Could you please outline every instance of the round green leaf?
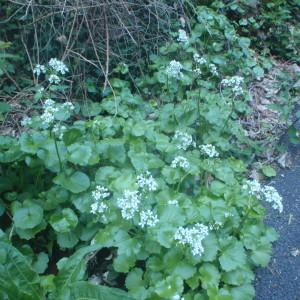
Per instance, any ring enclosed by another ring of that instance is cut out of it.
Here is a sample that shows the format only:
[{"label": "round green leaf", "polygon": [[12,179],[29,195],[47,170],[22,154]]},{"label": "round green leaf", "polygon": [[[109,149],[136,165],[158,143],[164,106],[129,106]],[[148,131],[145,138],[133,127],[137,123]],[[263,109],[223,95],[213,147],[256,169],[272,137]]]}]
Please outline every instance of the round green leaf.
[{"label": "round green leaf", "polygon": [[18,208],[14,213],[13,218],[16,227],[18,227],[22,229],[31,229],[38,225],[42,222],[43,218],[43,209],[38,205],[32,202],[26,202],[23,207]]},{"label": "round green leaf", "polygon": [[69,208],[65,208],[60,212],[58,212],[52,215],[50,219],[50,223],[54,230],[60,233],[63,233],[68,232],[72,229],[76,227],[78,222],[78,219],[76,215],[73,210]]},{"label": "round green leaf", "polygon": [[61,173],[52,180],[57,184],[60,185],[70,191],[74,193],[79,193],[84,191],[88,189],[90,185],[90,181],[88,176],[84,173],[79,171],[77,171],[70,175],[63,173]]}]

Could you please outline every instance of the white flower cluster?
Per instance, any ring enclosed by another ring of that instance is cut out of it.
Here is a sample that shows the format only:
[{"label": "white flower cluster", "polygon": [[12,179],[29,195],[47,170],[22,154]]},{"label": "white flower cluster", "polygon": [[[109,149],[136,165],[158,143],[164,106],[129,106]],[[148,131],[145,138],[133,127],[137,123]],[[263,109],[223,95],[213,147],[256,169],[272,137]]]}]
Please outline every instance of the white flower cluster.
[{"label": "white flower cluster", "polygon": [[53,127],[52,131],[57,137],[58,135],[58,137],[61,141],[63,137],[63,133],[67,130],[66,126],[58,124],[55,124]]},{"label": "white flower cluster", "polygon": [[96,189],[92,192],[92,196],[95,201],[99,201],[104,199],[110,196],[110,194],[107,188],[106,188],[102,186],[96,186]]},{"label": "white flower cluster", "polygon": [[193,227],[189,228],[179,227],[175,233],[174,238],[178,242],[183,245],[187,245],[191,247],[191,251],[194,256],[202,254],[204,250],[203,248],[202,241],[209,233],[209,227],[203,224],[198,223],[193,226]]},{"label": "white flower cluster", "polygon": [[209,63],[209,69],[211,73],[215,76],[218,76],[219,75],[216,65],[211,63],[210,65]]},{"label": "white flower cluster", "polygon": [[102,202],[94,202],[93,204],[92,202],[91,209],[91,213],[94,214],[100,214],[104,213],[107,209],[108,207],[106,203]]},{"label": "white flower cluster", "polygon": [[224,79],[221,81],[221,85],[225,87],[229,87],[232,88],[232,92],[233,92],[235,96],[239,96],[239,95],[243,94],[243,89],[241,85],[242,85],[244,81],[243,77],[237,76],[232,76],[234,77]]},{"label": "white flower cluster", "polygon": [[21,124],[23,127],[30,126],[32,123],[32,119],[31,118],[26,116],[26,117],[23,118],[21,122]]},{"label": "white flower cluster", "polygon": [[175,157],[171,164],[172,169],[173,168],[177,168],[178,166],[186,170],[189,169],[190,165],[188,161],[185,157],[181,156],[176,156],[178,157]]},{"label": "white flower cluster", "polygon": [[49,64],[49,65],[55,72],[59,74],[60,73],[61,75],[65,75],[69,70],[67,66],[61,61],[56,58],[51,58],[48,64]]},{"label": "white flower cluster", "polygon": [[178,41],[185,44],[188,42],[188,37],[186,31],[182,29],[179,29],[178,32],[178,36],[177,41]]},{"label": "white flower cluster", "polygon": [[183,75],[181,71],[183,68],[182,64],[179,62],[175,60],[172,60],[169,64],[166,69],[166,72],[167,76],[172,77],[177,79],[181,79]]},{"label": "white flower cluster", "polygon": [[244,189],[247,189],[250,195],[256,196],[258,199],[262,199],[262,198],[267,202],[271,203],[273,208],[273,209],[278,210],[281,214],[283,210],[282,198],[274,187],[270,186],[261,186],[261,184],[256,180],[252,180],[254,181],[247,180],[245,184],[241,187]]},{"label": "white flower cluster", "polygon": [[141,211],[140,215],[140,219],[139,226],[143,227],[141,228],[148,227],[154,227],[159,221],[159,220],[156,214],[152,211],[148,209],[149,210],[145,210]]},{"label": "white flower cluster", "polygon": [[178,200],[169,200],[168,203],[170,205],[178,206]]},{"label": "white flower cluster", "polygon": [[121,214],[124,219],[129,220],[133,218],[135,213],[139,210],[139,205],[141,201],[138,191],[133,191],[125,190],[123,195],[121,198],[117,199],[117,205],[121,210]]},{"label": "white flower cluster", "polygon": [[56,108],[56,103],[52,99],[48,99],[44,102],[43,109],[44,107],[44,111],[42,115],[41,116],[41,120],[42,120],[44,125],[47,127],[51,125],[51,123],[53,123],[55,119],[54,115],[58,110],[57,106]]},{"label": "white flower cluster", "polygon": [[219,155],[219,154],[215,148],[216,147],[210,144],[205,144],[207,145],[200,145],[199,147],[202,153],[206,154],[207,156],[211,158],[218,157]]},{"label": "white flower cluster", "polygon": [[91,206],[91,213],[94,214],[100,214],[105,212],[106,209],[107,211],[108,205],[102,201],[103,200],[111,195],[110,194],[108,190],[108,189],[102,186],[96,186],[96,189],[92,192],[92,196],[94,201]]},{"label": "white flower cluster", "polygon": [[46,67],[43,65],[37,64],[33,70],[33,74],[34,73],[38,76],[39,76],[43,73],[44,75],[46,72]]},{"label": "white flower cluster", "polygon": [[60,77],[55,74],[51,74],[48,79],[48,81],[52,84],[59,84],[61,80]]},{"label": "white flower cluster", "polygon": [[66,101],[68,102],[66,102],[62,104],[62,108],[66,109],[70,111],[73,111],[75,108],[72,102]]},{"label": "white flower cluster", "polygon": [[265,186],[263,190],[265,201],[266,201],[273,204],[272,205],[273,209],[278,210],[281,214],[283,210],[282,198],[274,187],[270,186]]},{"label": "white flower cluster", "polygon": [[137,176],[137,185],[142,189],[146,191],[156,191],[158,187],[158,185],[155,179],[154,179],[149,171],[147,171],[143,174],[139,174],[141,175]]},{"label": "white flower cluster", "polygon": [[44,66],[46,65],[37,64],[33,70],[33,71],[38,77],[42,74],[45,74],[48,70],[50,74],[48,80],[51,84],[58,84],[61,82],[61,78],[57,75],[65,75],[69,70],[67,66],[61,61],[56,58],[51,58],[49,62],[48,63],[48,67]]},{"label": "white flower cluster", "polygon": [[47,99],[44,103],[43,107],[44,109],[44,111],[42,115],[41,114],[41,119],[43,123],[43,124],[46,128],[48,127],[54,122],[55,118],[54,114],[60,110],[61,109],[65,109],[69,111],[69,112],[73,110],[74,110],[74,105],[70,102],[66,102],[60,105],[51,99]]},{"label": "white flower cluster", "polygon": [[242,187],[243,189],[248,190],[249,194],[253,196],[255,196],[259,199],[261,199],[262,189],[262,187],[260,183],[256,180],[247,180],[245,184]]},{"label": "white flower cluster", "polygon": [[207,62],[207,60],[203,57],[199,57],[201,56],[197,53],[196,52],[193,56],[195,62],[198,64],[203,65],[201,64],[206,64]]},{"label": "white flower cluster", "polygon": [[194,141],[193,143],[193,139],[191,135],[187,133],[182,132],[178,130],[176,130],[173,140],[174,139],[176,143],[177,141],[177,147],[178,149],[187,150],[189,146],[193,146],[194,148],[196,145]]}]

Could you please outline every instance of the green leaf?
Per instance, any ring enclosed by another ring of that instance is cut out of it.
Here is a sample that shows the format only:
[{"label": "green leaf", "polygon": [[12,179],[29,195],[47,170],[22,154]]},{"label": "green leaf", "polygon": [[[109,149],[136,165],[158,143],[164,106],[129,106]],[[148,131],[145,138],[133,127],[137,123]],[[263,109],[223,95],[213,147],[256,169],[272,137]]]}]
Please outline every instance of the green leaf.
[{"label": "green leaf", "polygon": [[37,273],[42,274],[46,270],[48,265],[49,259],[48,255],[44,252],[40,252],[37,256],[37,257],[34,263],[33,264],[33,268]]},{"label": "green leaf", "polygon": [[39,284],[39,277],[37,273],[33,271],[28,261],[17,249],[10,245],[6,243],[0,242],[0,282],[1,292],[5,294],[12,300],[18,299],[27,300],[44,300],[44,293]]},{"label": "green leaf", "polygon": [[202,288],[205,289],[207,289],[211,287],[218,287],[219,285],[220,280],[221,276],[219,271],[217,267],[215,265],[208,263],[204,263],[200,268],[199,270],[200,278],[202,284]]},{"label": "green leaf", "polygon": [[235,285],[237,286],[245,284],[250,283],[254,280],[254,274],[251,270],[250,268],[239,268],[235,270],[229,272],[223,273],[222,280],[224,282],[231,285]]},{"label": "green leaf", "polygon": [[0,113],[6,113],[10,111],[11,109],[11,107],[9,103],[4,102],[0,102]]},{"label": "green leaf", "polygon": [[69,152],[68,160],[73,163],[76,164],[83,166],[89,165],[88,164],[90,157],[91,159],[92,153],[92,147],[88,144],[87,143],[85,144],[74,143],[68,147],[68,154]]},{"label": "green leaf", "polygon": [[130,295],[134,296],[135,299],[138,299],[143,300],[147,298],[148,294],[148,293],[144,286],[143,274],[143,270],[139,268],[135,268],[129,272],[126,278],[125,284],[130,293]]},{"label": "green leaf", "polygon": [[42,222],[43,218],[43,208],[38,205],[30,201],[25,201],[23,205],[14,211],[13,218],[16,227],[18,227],[22,229],[31,229],[38,225]]},{"label": "green leaf", "polygon": [[70,175],[64,174],[66,173],[61,173],[53,179],[54,183],[60,185],[70,191],[74,193],[78,193],[82,192],[86,190],[90,187],[90,181],[88,176],[84,173],[80,171],[76,171]]},{"label": "green leaf", "polygon": [[63,262],[60,266],[58,274],[54,280],[58,293],[62,293],[75,282],[83,280],[85,274],[86,266],[87,261],[83,258],[87,255],[92,252],[100,250],[102,247],[102,245],[91,245],[93,246],[88,246],[80,249],[76,251],[73,255],[68,258],[65,258]]},{"label": "green leaf", "polygon": [[72,248],[77,244],[79,240],[76,234],[72,232],[66,232],[64,233],[57,233],[57,242],[61,248]]},{"label": "green leaf", "polygon": [[246,263],[246,256],[244,248],[241,242],[237,241],[233,241],[235,242],[231,242],[222,252],[222,255],[220,256],[219,261],[223,270],[227,272],[235,269],[242,266]]},{"label": "green leaf", "polygon": [[49,221],[51,225],[55,231],[60,233],[64,233],[68,232],[77,226],[78,222],[78,220],[77,216],[72,209],[68,208],[66,208],[61,211],[56,213],[51,216]]},{"label": "green leaf", "polygon": [[[134,300],[126,292],[120,289],[108,287],[109,286],[97,285],[87,282],[76,282],[70,286],[70,297],[63,300]],[[63,299],[59,299],[57,300],[61,300]]]},{"label": "green leaf", "polygon": [[263,166],[261,170],[262,170],[263,174],[268,177],[272,177],[276,176],[276,170],[270,166]]},{"label": "green leaf", "polygon": [[63,133],[63,140],[66,146],[70,146],[71,144],[75,143],[78,138],[82,136],[82,132],[78,129],[74,128],[68,130]]},{"label": "green leaf", "polygon": [[182,279],[178,276],[168,276],[167,278],[156,283],[155,288],[155,290],[156,294],[164,299],[169,299],[175,296],[176,295],[181,294],[183,290],[183,283]]}]

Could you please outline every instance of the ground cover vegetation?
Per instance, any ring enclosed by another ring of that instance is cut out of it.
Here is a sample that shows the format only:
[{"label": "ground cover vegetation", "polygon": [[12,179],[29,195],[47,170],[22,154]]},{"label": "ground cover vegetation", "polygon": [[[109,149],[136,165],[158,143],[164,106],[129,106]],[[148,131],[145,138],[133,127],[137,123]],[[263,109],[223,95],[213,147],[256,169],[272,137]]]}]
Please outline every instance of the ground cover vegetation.
[{"label": "ground cover vegetation", "polygon": [[[253,299],[255,293],[253,285],[255,266],[267,266],[277,233],[264,224],[265,211],[264,203],[270,203],[276,214],[285,209],[281,197],[273,187],[248,177],[254,159],[266,157],[266,139],[275,139],[271,131],[265,140],[253,135],[248,123],[249,116],[256,115],[251,86],[272,74],[275,64],[269,53],[297,61],[297,33],[291,37],[288,26],[297,26],[294,11],[300,8],[296,1],[282,2],[246,1],[217,1],[208,3],[199,1],[158,1],[129,3],[125,2],[91,1],[22,2],[1,0],[1,14],[0,71],[1,80],[0,195],[1,232],[0,237],[0,298],[5,299],[37,300],[42,299],[144,299],[201,300],[208,299],[241,300]],[[266,107],[287,127],[297,94],[297,70],[293,76],[283,68],[275,74],[282,81],[275,100]],[[277,172],[262,161],[260,170],[265,177],[273,177]],[[270,31],[274,20],[282,30]],[[260,37],[262,31],[266,35],[263,43]]]}]

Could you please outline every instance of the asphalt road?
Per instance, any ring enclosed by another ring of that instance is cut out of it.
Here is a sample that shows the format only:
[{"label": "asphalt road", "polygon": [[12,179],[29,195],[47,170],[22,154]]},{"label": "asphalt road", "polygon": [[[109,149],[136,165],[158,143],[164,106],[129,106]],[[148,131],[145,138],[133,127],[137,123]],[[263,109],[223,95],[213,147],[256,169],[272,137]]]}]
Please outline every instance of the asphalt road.
[{"label": "asphalt road", "polygon": [[290,146],[290,152],[293,158],[292,168],[279,171],[275,179],[268,183],[276,188],[283,198],[283,202],[284,210],[281,214],[267,206],[268,212],[268,216],[266,223],[275,228],[280,235],[279,239],[274,243],[273,254],[268,267],[263,269],[257,269],[255,283],[256,295],[255,300],[300,300],[300,154],[300,146]]}]

